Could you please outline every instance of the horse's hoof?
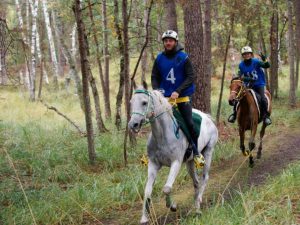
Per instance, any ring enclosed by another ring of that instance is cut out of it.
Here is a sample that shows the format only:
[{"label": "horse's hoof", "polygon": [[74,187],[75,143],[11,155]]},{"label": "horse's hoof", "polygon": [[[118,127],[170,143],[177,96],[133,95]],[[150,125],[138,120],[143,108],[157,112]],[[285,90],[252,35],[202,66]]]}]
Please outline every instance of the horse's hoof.
[{"label": "horse's hoof", "polygon": [[177,204],[175,203],[173,203],[170,208],[170,209],[172,212],[176,212],[177,210]]},{"label": "horse's hoof", "polygon": [[254,167],[254,161],[250,161],[249,163],[249,167],[252,168]]},{"label": "horse's hoof", "polygon": [[202,211],[200,209],[196,209],[195,214],[197,216],[202,216]]},{"label": "horse's hoof", "polygon": [[263,155],[261,153],[257,153],[257,159],[261,159],[261,155]]},{"label": "horse's hoof", "polygon": [[163,189],[163,193],[167,195],[169,195],[171,191],[171,187],[167,186],[164,186]]},{"label": "horse's hoof", "polygon": [[145,216],[143,216],[140,221],[140,224],[143,225],[148,225],[149,223],[149,221],[147,217]]},{"label": "horse's hoof", "polygon": [[249,150],[245,150],[243,151],[242,152],[244,156],[249,156],[250,152]]}]

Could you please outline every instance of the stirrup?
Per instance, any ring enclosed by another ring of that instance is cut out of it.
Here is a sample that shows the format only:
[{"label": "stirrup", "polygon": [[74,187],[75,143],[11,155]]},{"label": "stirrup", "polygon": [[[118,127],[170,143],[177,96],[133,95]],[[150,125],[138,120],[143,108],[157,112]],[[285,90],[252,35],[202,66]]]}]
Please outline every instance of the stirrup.
[{"label": "stirrup", "polygon": [[272,124],[272,120],[268,117],[267,116],[264,120],[265,125],[268,126]]},{"label": "stirrup", "polygon": [[194,160],[194,164],[196,168],[196,169],[200,169],[203,168],[204,164],[205,166],[205,159],[202,154],[198,155],[195,155],[193,159]]},{"label": "stirrup", "polygon": [[230,123],[234,123],[236,119],[236,116],[233,114],[231,114],[228,119],[229,124]]}]

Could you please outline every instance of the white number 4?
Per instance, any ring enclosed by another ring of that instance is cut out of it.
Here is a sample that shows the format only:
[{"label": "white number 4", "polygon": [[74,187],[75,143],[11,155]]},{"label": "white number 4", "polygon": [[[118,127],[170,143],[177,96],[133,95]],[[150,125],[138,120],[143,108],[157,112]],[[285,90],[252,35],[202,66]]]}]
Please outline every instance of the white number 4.
[{"label": "white number 4", "polygon": [[172,84],[175,84],[176,79],[174,75],[174,69],[172,68],[168,74],[166,78],[166,80],[171,81]]}]

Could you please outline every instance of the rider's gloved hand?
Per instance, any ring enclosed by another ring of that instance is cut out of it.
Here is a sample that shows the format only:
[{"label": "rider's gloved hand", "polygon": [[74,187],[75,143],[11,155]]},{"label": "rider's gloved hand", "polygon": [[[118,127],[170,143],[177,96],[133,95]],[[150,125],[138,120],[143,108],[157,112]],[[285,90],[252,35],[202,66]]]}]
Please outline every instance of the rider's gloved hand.
[{"label": "rider's gloved hand", "polygon": [[243,75],[242,74],[241,79],[242,81],[247,82],[251,81],[251,78],[247,76]]},{"label": "rider's gloved hand", "polygon": [[259,54],[260,58],[261,56],[262,61],[266,61],[266,57],[261,51]]}]

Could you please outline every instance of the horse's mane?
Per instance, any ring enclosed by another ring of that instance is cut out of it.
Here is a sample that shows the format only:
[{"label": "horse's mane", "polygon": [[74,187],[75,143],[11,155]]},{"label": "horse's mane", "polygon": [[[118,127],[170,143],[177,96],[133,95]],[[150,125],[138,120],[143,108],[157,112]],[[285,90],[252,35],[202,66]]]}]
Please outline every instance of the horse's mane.
[{"label": "horse's mane", "polygon": [[160,106],[166,107],[164,108],[167,110],[171,110],[172,106],[168,101],[168,99],[164,97],[162,93],[161,92],[157,90],[154,90],[150,93],[152,93],[153,97],[156,97],[158,101],[159,105]]}]

